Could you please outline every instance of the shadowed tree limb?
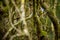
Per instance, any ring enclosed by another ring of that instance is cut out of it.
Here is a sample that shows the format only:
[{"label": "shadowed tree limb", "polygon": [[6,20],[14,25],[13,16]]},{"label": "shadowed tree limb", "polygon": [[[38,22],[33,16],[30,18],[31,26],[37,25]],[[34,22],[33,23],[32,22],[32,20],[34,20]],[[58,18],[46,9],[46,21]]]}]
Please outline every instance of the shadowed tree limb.
[{"label": "shadowed tree limb", "polygon": [[33,14],[34,26],[35,26],[37,30],[37,34],[38,40],[40,40],[40,32],[41,34],[40,26],[38,22],[38,20],[36,16],[36,3],[35,5],[36,1],[37,0],[33,0]]}]

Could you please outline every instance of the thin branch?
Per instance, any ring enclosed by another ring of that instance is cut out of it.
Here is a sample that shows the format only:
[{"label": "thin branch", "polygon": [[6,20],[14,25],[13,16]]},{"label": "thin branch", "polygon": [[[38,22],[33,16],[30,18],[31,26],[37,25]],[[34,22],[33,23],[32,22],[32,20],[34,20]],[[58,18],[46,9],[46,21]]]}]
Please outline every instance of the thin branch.
[{"label": "thin branch", "polygon": [[33,15],[33,13],[32,13],[24,20],[26,20],[32,17]]},{"label": "thin branch", "polygon": [[56,12],[57,0],[54,0],[53,10],[54,14],[55,18],[56,16]]},{"label": "thin branch", "polygon": [[23,21],[24,28],[24,32],[27,36],[28,34],[29,40],[33,40],[32,39],[30,36],[30,35],[28,31],[27,24],[25,18],[25,11],[24,4],[25,0],[21,0],[21,13],[22,11],[21,18],[22,22]]},{"label": "thin branch", "polygon": [[24,35],[23,33],[19,34],[16,34],[12,36],[11,37],[9,40],[13,40],[14,38],[18,36],[18,37]]},{"label": "thin branch", "polygon": [[9,10],[9,21],[11,25],[12,26],[4,36],[3,39],[5,39],[8,35],[10,31],[14,28],[18,33],[21,33],[21,30],[17,29],[12,23],[11,18],[11,12]]},{"label": "thin branch", "polygon": [[20,13],[20,10],[19,9],[13,0],[11,0],[11,1],[15,7],[17,12]]}]

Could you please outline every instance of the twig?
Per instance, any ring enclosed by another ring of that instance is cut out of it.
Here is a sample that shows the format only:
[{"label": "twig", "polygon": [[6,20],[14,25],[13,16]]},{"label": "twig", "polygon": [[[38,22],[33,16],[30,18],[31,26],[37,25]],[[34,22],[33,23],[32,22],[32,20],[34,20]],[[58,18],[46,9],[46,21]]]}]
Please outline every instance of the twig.
[{"label": "twig", "polygon": [[[4,36],[3,39],[5,39],[9,33],[13,28],[19,33],[21,33],[21,31],[15,27],[12,23],[11,18],[11,12],[9,10],[9,21],[11,25],[12,26]],[[16,24],[15,23],[15,25],[16,25]]]},{"label": "twig", "polygon": [[9,40],[13,40],[13,37],[14,39],[17,35],[18,37],[24,35],[23,33],[20,34],[16,34],[12,36],[11,37]]},{"label": "twig", "polygon": [[26,20],[32,17],[33,13],[32,13],[24,20]]}]

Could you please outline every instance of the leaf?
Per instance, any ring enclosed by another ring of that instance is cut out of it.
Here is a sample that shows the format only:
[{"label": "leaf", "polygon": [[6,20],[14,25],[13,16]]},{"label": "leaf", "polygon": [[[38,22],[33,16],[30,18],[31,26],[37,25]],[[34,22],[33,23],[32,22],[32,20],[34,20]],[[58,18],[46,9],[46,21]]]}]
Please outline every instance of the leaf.
[{"label": "leaf", "polygon": [[41,32],[42,36],[46,36],[47,34],[47,32],[45,31],[43,31]]}]

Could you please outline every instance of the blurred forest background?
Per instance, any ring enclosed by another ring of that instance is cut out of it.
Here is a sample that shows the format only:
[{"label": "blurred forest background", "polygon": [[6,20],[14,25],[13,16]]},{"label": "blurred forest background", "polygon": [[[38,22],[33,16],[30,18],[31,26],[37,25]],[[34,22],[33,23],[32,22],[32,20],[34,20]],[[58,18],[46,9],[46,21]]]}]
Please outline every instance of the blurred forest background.
[{"label": "blurred forest background", "polygon": [[60,40],[60,0],[0,0],[0,40]]}]

